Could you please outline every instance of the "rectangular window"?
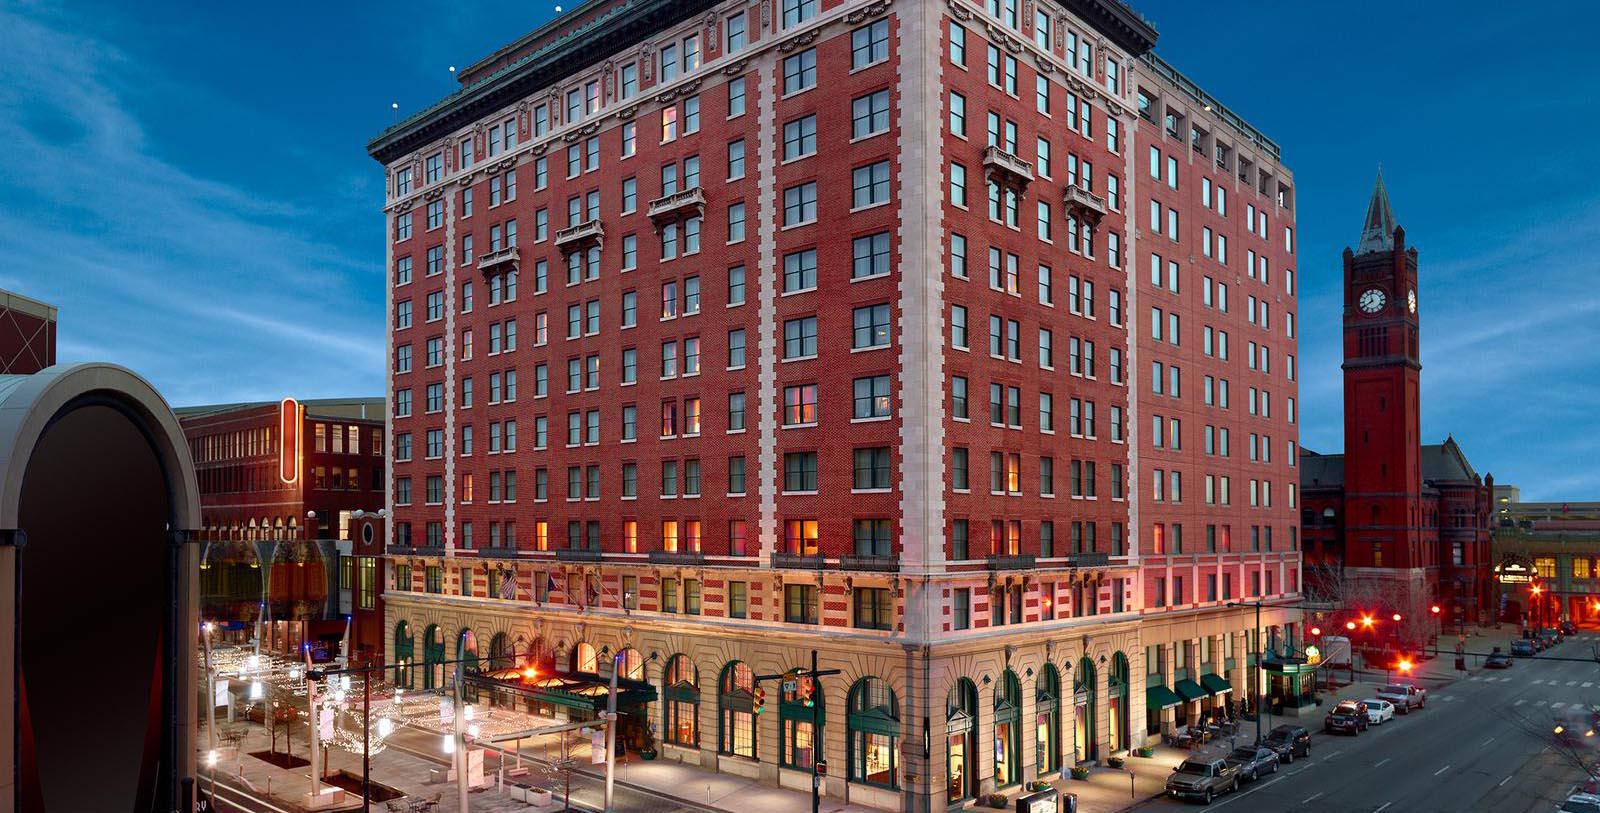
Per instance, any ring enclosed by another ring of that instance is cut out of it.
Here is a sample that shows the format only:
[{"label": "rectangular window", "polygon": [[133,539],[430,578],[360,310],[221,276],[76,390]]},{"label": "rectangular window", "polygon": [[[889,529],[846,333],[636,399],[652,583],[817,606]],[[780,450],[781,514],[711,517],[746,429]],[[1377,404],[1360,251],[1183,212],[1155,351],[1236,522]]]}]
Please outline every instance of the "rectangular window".
[{"label": "rectangular window", "polygon": [[869,25],[853,30],[851,35],[852,51],[852,71],[887,59],[889,50],[888,39],[888,20],[880,20]]},{"label": "rectangular window", "polygon": [[784,90],[785,95],[796,93],[814,87],[816,83],[816,49],[809,49],[798,54],[785,58],[783,62]]}]

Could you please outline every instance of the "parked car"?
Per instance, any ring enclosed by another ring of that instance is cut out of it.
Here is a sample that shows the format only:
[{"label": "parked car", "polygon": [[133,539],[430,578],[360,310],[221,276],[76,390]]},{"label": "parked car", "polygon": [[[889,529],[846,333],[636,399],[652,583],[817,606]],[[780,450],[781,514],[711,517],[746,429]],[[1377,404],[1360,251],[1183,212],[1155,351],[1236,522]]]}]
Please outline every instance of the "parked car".
[{"label": "parked car", "polygon": [[1600,813],[1600,795],[1585,793],[1577,793],[1568,797],[1558,809],[1558,813]]},{"label": "parked car", "polygon": [[1552,628],[1546,628],[1540,631],[1539,637],[1546,642],[1547,647],[1554,646],[1560,643],[1564,640],[1564,635],[1557,630]]},{"label": "parked car", "polygon": [[1377,693],[1378,698],[1392,703],[1399,714],[1408,714],[1413,709],[1419,709],[1425,706],[1426,699],[1425,692],[1413,684],[1403,684],[1398,683],[1385,686],[1379,689]]},{"label": "parked car", "polygon": [[1367,708],[1369,723],[1380,725],[1385,722],[1394,718],[1395,706],[1388,701],[1374,698],[1363,701]]},{"label": "parked car", "polygon": [[1498,669],[1511,667],[1514,664],[1512,658],[1497,647],[1487,657],[1484,664],[1485,668],[1493,668]]},{"label": "parked car", "polygon": [[1558,625],[1558,629],[1562,632],[1563,635],[1575,635],[1577,632],[1576,624],[1570,620],[1564,620]]},{"label": "parked car", "polygon": [[1519,639],[1511,642],[1511,655],[1518,657],[1533,657],[1537,654],[1537,650],[1532,641],[1524,639]]},{"label": "parked car", "polygon": [[1283,763],[1292,763],[1296,756],[1304,757],[1309,755],[1309,747],[1311,736],[1309,730],[1302,726],[1285,724],[1277,726],[1266,735],[1262,744],[1273,750]]},{"label": "parked car", "polygon": [[1339,703],[1325,716],[1324,727],[1325,733],[1333,733],[1337,732],[1357,734],[1366,729],[1368,725],[1368,716],[1365,704],[1359,701],[1346,700]]},{"label": "parked car", "polygon": [[1236,769],[1242,779],[1252,781],[1264,774],[1276,772],[1278,763],[1277,754],[1269,748],[1262,746],[1241,746],[1233,749],[1224,759]]},{"label": "parked car", "polygon": [[1238,789],[1239,775],[1237,769],[1221,756],[1192,756],[1177,767],[1166,782],[1166,793],[1175,798],[1199,800],[1209,805],[1216,796]]}]

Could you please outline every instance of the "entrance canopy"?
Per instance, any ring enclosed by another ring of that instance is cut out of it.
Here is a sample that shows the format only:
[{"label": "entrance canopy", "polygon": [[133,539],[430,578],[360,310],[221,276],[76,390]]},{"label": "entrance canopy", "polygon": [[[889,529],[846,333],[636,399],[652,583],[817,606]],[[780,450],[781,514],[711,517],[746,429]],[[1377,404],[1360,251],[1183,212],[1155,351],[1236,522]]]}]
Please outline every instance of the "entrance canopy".
[{"label": "entrance canopy", "polygon": [[1203,689],[1198,684],[1191,680],[1187,679],[1182,679],[1175,682],[1175,688],[1178,695],[1182,697],[1184,701],[1197,701],[1206,698],[1210,693]]},{"label": "entrance canopy", "polygon": [[[465,681],[467,685],[489,690],[506,691],[537,701],[596,713],[606,710],[609,680],[590,675],[562,673],[542,673],[529,668],[519,669],[512,668],[467,675]],[[656,688],[650,683],[619,678],[617,707],[621,710],[654,702],[657,698]]]},{"label": "entrance canopy", "polygon": [[1176,707],[1182,704],[1182,699],[1170,689],[1160,684],[1147,687],[1147,710],[1158,711]]},{"label": "entrance canopy", "polygon": [[1226,693],[1231,692],[1232,686],[1222,677],[1213,673],[1208,673],[1201,676],[1201,684],[1203,688],[1213,695],[1220,695]]}]

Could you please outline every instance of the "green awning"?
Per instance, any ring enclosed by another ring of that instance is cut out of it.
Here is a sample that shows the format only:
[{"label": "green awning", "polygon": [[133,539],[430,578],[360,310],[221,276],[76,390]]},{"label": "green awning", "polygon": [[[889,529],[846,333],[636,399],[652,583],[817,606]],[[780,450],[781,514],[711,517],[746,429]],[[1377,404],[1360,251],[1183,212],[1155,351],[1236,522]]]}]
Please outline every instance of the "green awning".
[{"label": "green awning", "polygon": [[1175,707],[1181,705],[1183,701],[1170,689],[1163,685],[1148,686],[1146,693],[1148,710],[1157,711]]},{"label": "green awning", "polygon": [[1201,685],[1210,693],[1214,695],[1218,695],[1226,693],[1232,690],[1231,684],[1220,676],[1212,673],[1207,673],[1201,677]]},{"label": "green awning", "polygon": [[1195,701],[1203,699],[1211,694],[1192,681],[1188,679],[1177,680],[1175,684],[1176,693],[1186,701]]}]

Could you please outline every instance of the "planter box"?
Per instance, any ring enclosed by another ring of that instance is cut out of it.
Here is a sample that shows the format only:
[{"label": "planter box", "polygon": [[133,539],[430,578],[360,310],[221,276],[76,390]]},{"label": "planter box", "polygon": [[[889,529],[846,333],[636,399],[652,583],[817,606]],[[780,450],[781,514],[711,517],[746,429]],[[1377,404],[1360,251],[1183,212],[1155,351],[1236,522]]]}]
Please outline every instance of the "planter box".
[{"label": "planter box", "polygon": [[1123,768],[1124,764],[1124,757],[1117,756],[1107,757],[1107,764],[1110,768],[1119,769]]}]

